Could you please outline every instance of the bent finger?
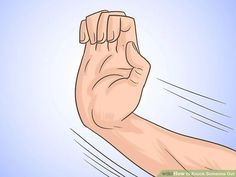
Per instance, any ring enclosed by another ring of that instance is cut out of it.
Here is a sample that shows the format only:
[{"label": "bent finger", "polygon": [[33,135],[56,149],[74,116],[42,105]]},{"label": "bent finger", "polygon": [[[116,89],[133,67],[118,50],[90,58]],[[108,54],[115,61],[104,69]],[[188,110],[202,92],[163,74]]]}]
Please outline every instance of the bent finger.
[{"label": "bent finger", "polygon": [[91,44],[95,44],[96,42],[97,26],[99,18],[102,12],[107,12],[106,10],[102,10],[102,11],[97,12],[86,17],[86,26],[88,31],[90,42]]},{"label": "bent finger", "polygon": [[110,12],[106,12],[102,13],[99,19],[98,25],[97,28],[97,42],[100,43],[104,43],[107,39],[107,32],[108,20],[109,16],[125,16],[126,14],[124,12],[120,11],[112,11]]},{"label": "bent finger", "polygon": [[86,26],[86,24],[85,20],[82,20],[80,25],[79,38],[80,43],[82,43],[83,44],[88,42],[89,38]]}]

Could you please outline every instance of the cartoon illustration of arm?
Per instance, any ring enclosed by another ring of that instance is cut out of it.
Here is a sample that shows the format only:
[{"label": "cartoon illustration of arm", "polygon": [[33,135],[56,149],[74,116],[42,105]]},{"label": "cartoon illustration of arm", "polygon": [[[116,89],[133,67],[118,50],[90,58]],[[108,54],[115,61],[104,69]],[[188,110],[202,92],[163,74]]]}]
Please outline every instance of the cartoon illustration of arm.
[{"label": "cartoon illustration of arm", "polygon": [[78,74],[76,84],[76,103],[81,120],[85,126],[102,137],[128,158],[144,170],[153,175],[157,175],[162,169],[231,169],[236,168],[236,152],[232,150],[216,144],[174,133],[144,119],[133,113],[139,103],[145,83],[149,73],[150,68],[150,64],[139,52],[136,34],[135,22],[133,18],[126,16],[125,12],[115,11],[101,11],[88,16],[81,22],[80,31],[80,42],[86,45]]}]

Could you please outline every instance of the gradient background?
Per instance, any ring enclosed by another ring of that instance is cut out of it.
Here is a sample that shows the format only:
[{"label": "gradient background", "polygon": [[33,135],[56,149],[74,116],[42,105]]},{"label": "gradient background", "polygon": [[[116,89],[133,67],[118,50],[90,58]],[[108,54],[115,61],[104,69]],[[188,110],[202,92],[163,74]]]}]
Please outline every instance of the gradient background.
[{"label": "gradient background", "polygon": [[[93,0],[81,1],[64,0],[38,1],[0,1],[0,89],[0,177],[53,177],[104,176],[84,162],[82,151],[73,140],[76,136],[68,129],[73,128],[111,158],[140,176],[149,176],[127,160],[103,140],[82,126],[77,113],[74,101],[74,84],[77,71],[84,47],[78,43],[78,33],[80,21],[87,15],[102,9],[115,10],[122,10],[136,19],[139,43],[142,54],[151,62],[152,68],[143,96],[141,103],[136,112],[140,115],[169,129],[185,134],[220,143],[230,147],[236,149],[236,131],[223,132],[198,122],[190,118],[190,114],[182,110],[177,106],[181,105],[195,110],[220,122],[236,128],[236,86],[235,82],[236,70],[236,2],[224,0],[166,1],[141,1],[129,0],[111,1],[105,0],[97,1]],[[166,85],[156,80],[156,76],[178,85],[226,102],[227,104],[223,105],[203,99]],[[226,118],[207,111],[166,92],[163,87],[168,88],[193,100],[230,115],[233,118]]]}]

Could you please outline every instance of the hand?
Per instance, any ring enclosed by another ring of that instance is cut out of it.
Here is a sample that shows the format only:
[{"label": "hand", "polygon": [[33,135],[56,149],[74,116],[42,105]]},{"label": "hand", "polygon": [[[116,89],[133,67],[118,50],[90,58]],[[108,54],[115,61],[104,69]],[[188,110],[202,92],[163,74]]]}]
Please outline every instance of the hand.
[{"label": "hand", "polygon": [[135,110],[139,103],[144,85],[148,76],[150,65],[147,60],[139,54],[138,45],[137,43],[135,23],[133,18],[126,16],[124,12],[115,11],[111,12],[105,11],[101,11],[88,16],[81,22],[80,31],[80,42],[86,45],[76,81],[76,100],[77,106],[82,122],[86,127],[91,128],[95,126],[104,129],[111,129],[121,126],[121,122],[127,118]]}]

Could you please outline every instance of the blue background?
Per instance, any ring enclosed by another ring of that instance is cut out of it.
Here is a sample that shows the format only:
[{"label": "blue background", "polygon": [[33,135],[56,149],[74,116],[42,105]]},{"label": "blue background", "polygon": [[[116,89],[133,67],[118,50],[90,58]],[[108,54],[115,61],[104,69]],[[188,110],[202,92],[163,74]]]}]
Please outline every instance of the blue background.
[{"label": "blue background", "polygon": [[[106,0],[98,1],[93,0],[81,1],[58,1],[54,0],[48,1],[0,1],[0,97],[0,177],[55,177],[101,176],[103,175],[83,161],[83,151],[73,140],[74,138],[83,143],[68,129],[72,127],[99,149],[118,163],[140,176],[149,176],[126,159],[103,140],[82,126],[77,113],[74,101],[74,82],[83,51],[83,46],[78,41],[80,21],[88,14],[104,9],[125,11],[127,15],[135,17],[137,26],[139,44],[141,52],[152,64],[152,69],[140,104],[136,112],[143,117],[172,130],[185,134],[223,144],[232,148],[236,149],[236,132],[231,130],[226,133],[210,127],[190,118],[191,114],[177,107],[184,106],[220,122],[235,128],[236,122],[236,86],[235,82],[236,70],[236,5],[235,1],[200,0],[164,1],[140,1],[130,0],[110,1]],[[173,83],[223,101],[228,104],[224,105],[201,98],[159,82],[155,77],[159,77]],[[232,118],[223,117],[199,107],[166,92],[163,88],[167,88],[202,104],[227,114]]]}]

